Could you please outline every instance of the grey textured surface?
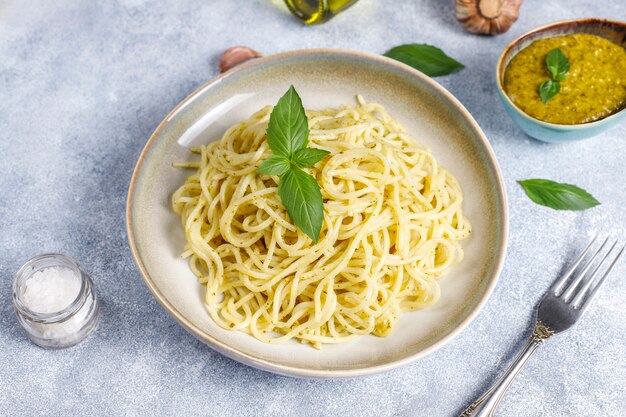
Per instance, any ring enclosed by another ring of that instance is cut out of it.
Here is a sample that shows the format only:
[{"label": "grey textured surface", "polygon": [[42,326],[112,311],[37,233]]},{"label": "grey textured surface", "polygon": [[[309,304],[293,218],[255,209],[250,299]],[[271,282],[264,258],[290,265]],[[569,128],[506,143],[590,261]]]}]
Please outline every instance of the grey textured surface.
[{"label": "grey textured surface", "polygon": [[[541,24],[568,18],[598,16],[626,21],[626,2],[597,2],[589,0],[561,2],[526,0],[519,20],[508,33],[495,38],[467,35],[454,19],[452,1],[364,0],[326,25],[306,28],[288,15],[280,0],[50,1],[22,2],[7,0],[0,2],[0,378],[0,416],[75,415],[169,415],[454,416],[493,381],[528,334],[532,309],[543,291],[594,230],[607,230],[624,239],[626,124],[591,140],[563,145],[545,145],[527,137],[513,125],[495,96],[494,69],[499,53],[514,36]],[[194,339],[160,308],[139,277],[127,244],[124,221],[127,188],[135,162],[149,135],[169,110],[189,93],[217,74],[217,60],[222,50],[243,43],[267,54],[299,48],[342,47],[378,53],[404,42],[428,42],[439,46],[468,67],[460,73],[438,79],[471,111],[490,139],[501,164],[510,200],[510,244],[503,274],[494,294],[478,318],[449,345],[414,364],[380,375],[348,380],[299,380],[271,375],[230,361]],[[501,404],[500,416],[623,416],[626,410],[626,262],[621,262],[602,294],[575,331],[549,341],[530,362]],[[92,275],[104,305],[100,329],[80,345],[64,351],[47,351],[30,344],[14,318],[10,288],[12,275],[30,256],[54,250],[74,256]],[[556,212],[530,203],[514,180],[541,177],[579,184],[594,194],[604,204],[586,212]]]}]

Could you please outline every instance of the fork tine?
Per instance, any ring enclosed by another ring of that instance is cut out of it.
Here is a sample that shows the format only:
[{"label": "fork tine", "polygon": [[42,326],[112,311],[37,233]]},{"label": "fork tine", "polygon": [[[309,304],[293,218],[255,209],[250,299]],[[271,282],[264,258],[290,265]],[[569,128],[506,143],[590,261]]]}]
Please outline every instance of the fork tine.
[{"label": "fork tine", "polygon": [[553,284],[552,289],[554,294],[558,296],[561,291],[562,287],[565,283],[570,277],[579,265],[593,244],[597,239],[599,235],[597,233],[592,239],[587,246],[575,261],[571,268],[558,280]]},{"label": "fork tine", "polygon": [[586,293],[593,283],[595,278],[598,274],[601,267],[616,246],[618,242],[617,239],[605,254],[591,273],[591,276],[585,281],[584,285],[580,288],[578,292],[572,301],[572,305],[575,307],[580,304]]},{"label": "fork tine", "polygon": [[570,283],[561,296],[565,302],[569,302],[574,292],[588,271],[591,267],[594,261],[600,253],[610,238],[608,236],[601,245],[588,261],[571,283]]},{"label": "fork tine", "polygon": [[586,299],[580,307],[581,312],[585,310],[589,306],[592,299],[594,298],[598,291],[604,283],[609,274],[626,248],[626,245],[624,245],[613,260],[604,274],[597,283],[591,291]]}]

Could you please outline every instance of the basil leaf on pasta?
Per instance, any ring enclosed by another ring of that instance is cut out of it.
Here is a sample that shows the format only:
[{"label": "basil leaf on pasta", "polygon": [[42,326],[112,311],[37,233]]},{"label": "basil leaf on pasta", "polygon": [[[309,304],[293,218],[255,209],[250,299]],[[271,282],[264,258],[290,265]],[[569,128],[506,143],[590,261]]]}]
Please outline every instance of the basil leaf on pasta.
[{"label": "basil leaf on pasta", "polygon": [[257,173],[269,175],[282,175],[290,169],[290,162],[286,157],[274,155],[265,160],[257,170]]},{"label": "basil leaf on pasta", "polygon": [[322,160],[322,159],[331,152],[320,149],[314,148],[304,148],[306,149],[301,149],[295,153],[291,161],[296,167],[303,168],[309,167],[313,165]]},{"label": "basil leaf on pasta", "polygon": [[300,98],[292,84],[286,93],[281,97],[271,113],[269,123],[267,130],[267,138],[268,144],[273,153],[287,158],[291,158],[295,152],[306,147],[308,143],[309,131],[307,118]]},{"label": "basil leaf on pasta", "polygon": [[299,169],[311,166],[323,159],[329,152],[319,149],[307,148],[309,133],[308,120],[300,98],[292,84],[286,93],[281,97],[271,113],[269,123],[266,132],[268,145],[274,154],[270,157],[257,169],[258,173],[281,176],[278,188],[278,194],[292,222],[317,243],[324,217],[323,203],[319,185],[314,177]]},{"label": "basil leaf on pasta", "polygon": [[309,174],[297,168],[288,171],[281,176],[278,187],[278,194],[290,218],[296,226],[311,238],[317,244],[324,217],[323,202],[320,187],[315,178]]}]

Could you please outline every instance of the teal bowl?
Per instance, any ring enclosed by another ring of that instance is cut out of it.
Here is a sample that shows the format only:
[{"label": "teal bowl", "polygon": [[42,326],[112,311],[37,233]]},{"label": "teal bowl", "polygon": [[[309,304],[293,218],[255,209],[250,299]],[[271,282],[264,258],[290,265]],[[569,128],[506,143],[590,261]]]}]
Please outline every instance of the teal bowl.
[{"label": "teal bowl", "polygon": [[512,58],[520,51],[536,40],[562,35],[581,33],[592,34],[605,38],[620,46],[626,48],[626,23],[602,19],[586,18],[553,23],[537,28],[522,35],[510,43],[505,49],[498,61],[496,75],[497,79],[498,93],[505,109],[511,118],[525,133],[534,138],[546,142],[562,142],[585,139],[599,134],[616,125],[626,117],[626,105],[620,110],[606,117],[593,122],[571,125],[548,123],[529,116],[514,104],[504,91],[503,81],[505,70]]}]

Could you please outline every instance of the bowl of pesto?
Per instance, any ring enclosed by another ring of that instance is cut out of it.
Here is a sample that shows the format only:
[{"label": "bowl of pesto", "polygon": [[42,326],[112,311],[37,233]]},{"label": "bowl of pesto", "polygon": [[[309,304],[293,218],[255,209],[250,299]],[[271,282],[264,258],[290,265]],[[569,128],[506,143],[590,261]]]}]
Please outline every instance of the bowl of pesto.
[{"label": "bowl of pesto", "polygon": [[579,19],[550,24],[533,30],[522,35],[509,44],[499,59],[497,67],[497,81],[499,95],[507,112],[518,126],[530,136],[546,142],[558,142],[589,138],[607,130],[626,117],[626,23],[601,19]]}]

